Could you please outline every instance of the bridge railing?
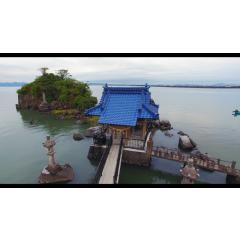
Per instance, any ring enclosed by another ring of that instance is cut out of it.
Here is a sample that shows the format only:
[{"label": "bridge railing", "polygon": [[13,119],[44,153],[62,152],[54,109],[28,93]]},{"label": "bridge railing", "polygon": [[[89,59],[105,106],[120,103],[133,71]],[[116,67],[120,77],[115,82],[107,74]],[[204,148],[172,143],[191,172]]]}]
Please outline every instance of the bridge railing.
[{"label": "bridge railing", "polygon": [[234,170],[236,165],[236,162],[232,161],[227,161],[210,157],[208,155],[204,154],[202,154],[184,153],[177,149],[169,149],[164,147],[154,146],[153,146],[152,150],[154,154],[156,154],[163,158],[169,158],[175,160],[184,162],[188,160],[189,158],[193,158],[194,162],[199,165],[206,165],[207,168],[213,168],[218,165],[220,171],[226,169],[224,170],[230,169]]},{"label": "bridge railing", "polygon": [[152,128],[148,128],[147,132],[144,139],[144,148],[145,148],[147,141],[152,134]]},{"label": "bridge railing", "polygon": [[101,178],[104,167],[109,154],[110,149],[112,145],[112,136],[111,138],[108,142],[107,146],[102,156],[98,166],[97,169],[94,180],[95,185],[96,184],[98,184],[100,179]]},{"label": "bridge railing", "polygon": [[127,148],[137,149],[142,150],[144,149],[144,140],[137,139],[131,138],[124,138],[123,141],[123,146]]},{"label": "bridge railing", "polygon": [[146,145],[151,133],[151,129],[149,130],[148,130],[146,134],[144,139],[132,138],[123,138],[123,146],[127,148],[137,149],[140,150],[144,150],[146,146]]},{"label": "bridge railing", "polygon": [[118,183],[118,179],[120,170],[119,167],[120,169],[121,159],[123,144],[123,137],[121,137],[119,150],[118,155],[116,167],[115,172],[113,179],[114,184],[117,184]]}]

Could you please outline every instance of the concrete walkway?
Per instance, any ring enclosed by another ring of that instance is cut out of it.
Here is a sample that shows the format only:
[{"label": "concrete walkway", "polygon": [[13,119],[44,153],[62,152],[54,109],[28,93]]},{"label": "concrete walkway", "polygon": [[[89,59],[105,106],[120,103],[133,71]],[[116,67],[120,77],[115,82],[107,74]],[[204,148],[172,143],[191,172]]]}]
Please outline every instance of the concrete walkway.
[{"label": "concrete walkway", "polygon": [[99,181],[99,184],[114,184],[114,176],[117,163],[117,161],[120,145],[112,145],[107,159],[103,170],[102,175]]}]

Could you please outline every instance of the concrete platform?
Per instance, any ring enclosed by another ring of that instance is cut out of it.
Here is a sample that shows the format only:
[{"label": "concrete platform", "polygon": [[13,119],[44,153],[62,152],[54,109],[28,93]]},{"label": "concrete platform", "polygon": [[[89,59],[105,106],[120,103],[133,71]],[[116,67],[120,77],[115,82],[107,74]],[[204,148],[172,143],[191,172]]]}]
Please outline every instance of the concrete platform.
[{"label": "concrete platform", "polygon": [[103,170],[102,175],[99,181],[99,184],[113,184],[114,182],[114,177],[115,171],[117,164],[118,155],[120,146],[118,145],[112,145],[107,159]]}]

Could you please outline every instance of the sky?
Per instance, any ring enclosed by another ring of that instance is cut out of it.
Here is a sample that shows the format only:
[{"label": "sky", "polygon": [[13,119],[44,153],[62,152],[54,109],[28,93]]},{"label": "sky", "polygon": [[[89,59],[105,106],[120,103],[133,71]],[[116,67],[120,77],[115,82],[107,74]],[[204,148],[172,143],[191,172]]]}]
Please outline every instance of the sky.
[{"label": "sky", "polygon": [[77,58],[73,57],[67,58],[11,58],[6,58],[2,57],[0,60],[0,82],[31,82],[36,76],[40,75],[40,67],[48,67],[50,72],[55,72],[59,69],[68,69],[74,78],[81,81],[97,82],[141,84],[147,83],[152,84],[200,84],[240,84],[240,58],[184,58],[166,58],[162,57],[156,58],[106,58],[101,57],[95,58]]}]

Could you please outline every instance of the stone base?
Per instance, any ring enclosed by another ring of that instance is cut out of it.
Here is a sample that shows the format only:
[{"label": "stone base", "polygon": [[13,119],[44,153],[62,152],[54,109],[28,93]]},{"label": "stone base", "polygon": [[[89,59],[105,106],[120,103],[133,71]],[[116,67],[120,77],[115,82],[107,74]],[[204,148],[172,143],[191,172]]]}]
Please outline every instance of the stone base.
[{"label": "stone base", "polygon": [[57,183],[61,183],[65,182],[72,181],[74,177],[74,172],[72,168],[69,164],[64,164],[66,165],[57,165],[57,168],[53,169],[48,169],[48,167],[44,168],[42,172],[39,177],[39,183],[42,184]]},{"label": "stone base", "polygon": [[180,149],[189,151],[193,150],[196,146],[194,142],[186,135],[180,135],[179,140],[179,147]]},{"label": "stone base", "polygon": [[228,175],[227,174],[226,180],[226,184],[240,184],[240,177],[236,177]]},{"label": "stone base", "polygon": [[16,110],[20,110],[21,108],[22,107],[18,104],[16,104]]},{"label": "stone base", "polygon": [[106,147],[105,145],[101,146],[102,145],[91,145],[89,149],[88,155],[88,159],[91,161],[100,161],[101,158],[103,154]]},{"label": "stone base", "polygon": [[136,150],[136,151],[132,149],[130,150],[124,149],[123,152],[122,158],[122,162],[126,164],[134,165],[148,167],[151,165],[151,157],[147,155],[148,154],[144,151],[140,151]]}]

